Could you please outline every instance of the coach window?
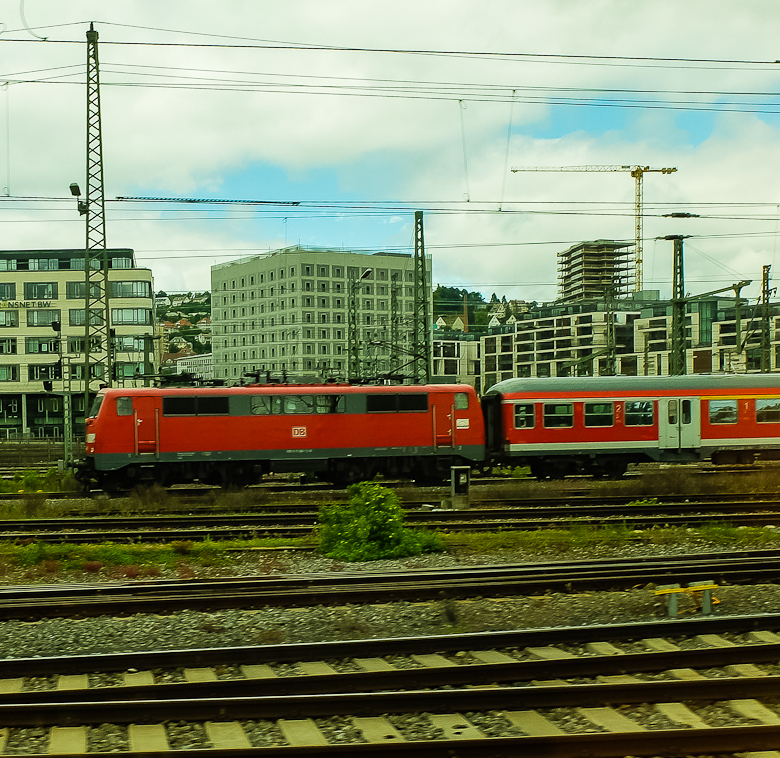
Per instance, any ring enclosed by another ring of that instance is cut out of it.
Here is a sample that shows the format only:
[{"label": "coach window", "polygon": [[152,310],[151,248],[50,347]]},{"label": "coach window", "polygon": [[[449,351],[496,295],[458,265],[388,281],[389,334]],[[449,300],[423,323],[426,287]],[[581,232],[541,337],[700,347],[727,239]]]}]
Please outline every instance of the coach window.
[{"label": "coach window", "polygon": [[584,425],[587,427],[605,427],[614,425],[614,404],[610,402],[606,403],[584,403]]},{"label": "coach window", "polygon": [[760,423],[780,423],[780,399],[756,399],[756,421]]},{"label": "coach window", "polygon": [[668,423],[671,425],[677,425],[678,421],[678,401],[674,399],[668,401],[668,407],[667,405],[668,415]]},{"label": "coach window", "polygon": [[127,416],[132,415],[133,411],[133,405],[131,397],[118,397],[116,400],[116,408],[118,416]]},{"label": "coach window", "polygon": [[690,424],[692,420],[692,400],[686,399],[681,401],[681,420],[682,424]]},{"label": "coach window", "polygon": [[736,424],[738,420],[737,401],[729,399],[730,400],[708,400],[709,424]]},{"label": "coach window", "polygon": [[624,404],[624,417],[626,426],[654,426],[654,406],[652,401],[626,401]]},{"label": "coach window", "polygon": [[464,410],[468,409],[469,405],[469,397],[467,393],[455,393],[454,406],[456,410]]},{"label": "coach window", "polygon": [[573,427],[574,423],[573,408],[573,404],[559,404],[544,404],[544,426],[547,428],[562,428]]},{"label": "coach window", "polygon": [[514,423],[515,429],[532,429],[535,425],[535,421],[534,404],[515,404],[514,409]]}]

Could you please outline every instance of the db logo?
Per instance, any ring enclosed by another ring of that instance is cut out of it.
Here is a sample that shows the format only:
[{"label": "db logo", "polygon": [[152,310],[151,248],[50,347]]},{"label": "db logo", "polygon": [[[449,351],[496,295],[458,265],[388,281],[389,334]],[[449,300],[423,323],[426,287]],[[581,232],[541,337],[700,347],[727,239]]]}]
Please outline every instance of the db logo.
[{"label": "db logo", "polygon": [[292,427],[292,438],[303,438],[307,436],[307,427]]}]

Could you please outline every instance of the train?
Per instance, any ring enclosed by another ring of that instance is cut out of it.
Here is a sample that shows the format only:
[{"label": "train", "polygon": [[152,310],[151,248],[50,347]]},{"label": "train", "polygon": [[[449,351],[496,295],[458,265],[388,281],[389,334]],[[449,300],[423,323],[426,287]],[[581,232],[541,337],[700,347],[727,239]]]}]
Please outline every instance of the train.
[{"label": "train", "polygon": [[300,472],[341,486],[380,475],[433,483],[445,482],[453,465],[484,469],[499,466],[528,466],[537,479],[557,479],[576,474],[619,479],[631,463],[712,461],[717,464],[751,463],[757,455],[780,457],[780,377],[769,374],[724,375],[515,378],[491,386],[480,399],[472,386],[463,384],[414,385],[284,384],[189,388],[104,388],[97,394],[86,422],[86,454],[79,466],[79,479],[107,491],[128,489],[139,483],[155,482],[165,485],[197,481],[224,486],[246,486],[271,473]]}]

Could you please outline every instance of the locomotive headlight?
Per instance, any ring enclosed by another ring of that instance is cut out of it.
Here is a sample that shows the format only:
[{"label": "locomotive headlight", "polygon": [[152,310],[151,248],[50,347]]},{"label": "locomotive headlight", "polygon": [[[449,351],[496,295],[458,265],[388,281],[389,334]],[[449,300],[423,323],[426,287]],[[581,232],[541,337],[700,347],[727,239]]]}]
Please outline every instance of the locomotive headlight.
[{"label": "locomotive headlight", "polygon": [[92,433],[88,433],[86,436],[86,442],[89,443],[94,443],[96,439],[96,435],[93,431]]}]

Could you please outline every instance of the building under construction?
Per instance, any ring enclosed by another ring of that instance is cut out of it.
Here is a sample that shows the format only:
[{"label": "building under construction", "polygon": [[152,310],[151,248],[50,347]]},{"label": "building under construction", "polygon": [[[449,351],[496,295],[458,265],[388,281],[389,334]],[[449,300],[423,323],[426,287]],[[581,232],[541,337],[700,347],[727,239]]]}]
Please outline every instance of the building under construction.
[{"label": "building under construction", "polygon": [[629,250],[630,244],[607,240],[598,240],[589,242],[581,242],[558,254],[559,302],[567,302],[589,300],[607,300],[625,297],[628,293],[634,277],[632,254]]}]

